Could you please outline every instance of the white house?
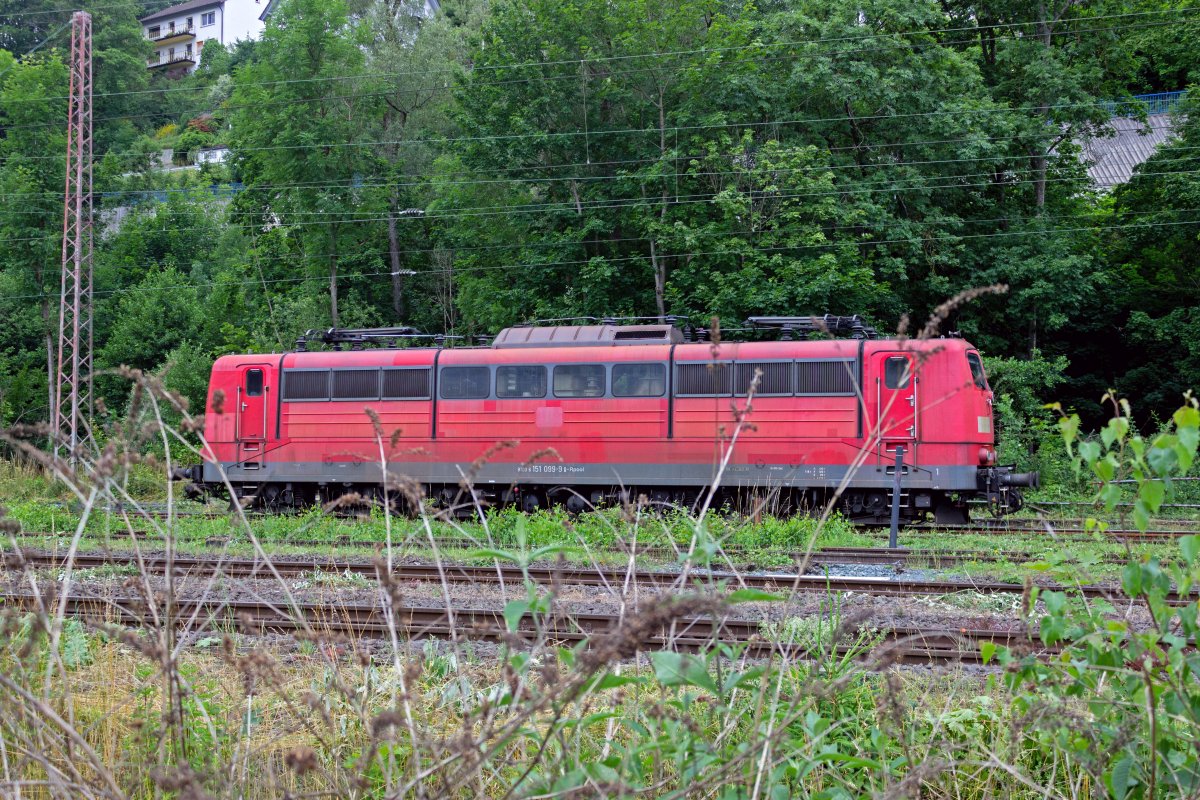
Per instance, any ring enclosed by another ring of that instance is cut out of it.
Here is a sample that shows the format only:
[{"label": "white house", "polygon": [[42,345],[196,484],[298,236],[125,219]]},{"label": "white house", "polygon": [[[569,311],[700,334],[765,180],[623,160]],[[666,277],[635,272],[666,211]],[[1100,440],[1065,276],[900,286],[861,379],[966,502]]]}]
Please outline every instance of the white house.
[{"label": "white house", "polygon": [[144,34],[155,46],[155,52],[148,61],[148,69],[165,71],[169,74],[183,74],[193,71],[199,62],[204,43],[213,39],[227,46],[240,39],[257,39],[265,27],[259,16],[263,10],[261,0],[190,0],[140,18]]}]

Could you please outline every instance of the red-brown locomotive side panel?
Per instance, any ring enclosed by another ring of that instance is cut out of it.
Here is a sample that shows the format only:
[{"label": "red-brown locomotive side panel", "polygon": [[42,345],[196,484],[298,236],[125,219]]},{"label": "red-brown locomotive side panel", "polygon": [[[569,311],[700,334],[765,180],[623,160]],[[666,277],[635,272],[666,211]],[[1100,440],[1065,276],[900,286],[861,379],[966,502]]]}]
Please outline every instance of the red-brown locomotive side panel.
[{"label": "red-brown locomotive side panel", "polygon": [[724,455],[733,448],[720,485],[758,491],[802,492],[814,502],[839,489],[847,514],[877,520],[890,487],[897,448],[904,447],[906,514],[911,518],[986,490],[994,459],[991,398],[976,351],[961,340],[854,340],[573,347],[548,345],[513,348],[417,348],[223,357],[214,365],[206,419],[208,446],[200,484],[217,488],[228,478],[237,493],[260,502],[296,504],[382,483],[381,446],[391,474],[409,476],[434,492],[455,493],[464,476],[499,501],[523,495],[528,508],[577,493],[601,498],[624,486],[675,501],[692,497],[715,481]]}]

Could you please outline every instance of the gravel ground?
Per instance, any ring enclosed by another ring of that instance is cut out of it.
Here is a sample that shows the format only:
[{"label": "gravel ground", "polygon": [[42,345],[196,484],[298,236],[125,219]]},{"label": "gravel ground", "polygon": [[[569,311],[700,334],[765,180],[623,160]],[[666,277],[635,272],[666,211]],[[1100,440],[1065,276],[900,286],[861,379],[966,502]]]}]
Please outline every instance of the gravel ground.
[{"label": "gravel ground", "polygon": [[[898,624],[952,627],[983,627],[1001,629],[1017,624],[1009,615],[990,613],[973,614],[960,608],[941,606],[927,598],[885,597],[853,592],[842,595],[839,603],[819,593],[799,592],[780,602],[738,604],[730,609],[730,617],[774,621],[828,614],[833,606],[844,618],[853,617],[880,628]],[[327,604],[332,610],[340,605],[379,604],[379,591],[365,579],[330,573],[319,577],[309,576],[285,578],[282,584],[273,578],[253,579],[182,577],[175,580],[176,596],[181,599],[235,600],[286,603],[289,595],[299,602]],[[466,583],[441,583],[429,581],[398,581],[404,604],[423,607],[442,607],[447,597],[457,607],[501,610],[508,601],[527,597],[526,587],[518,584]],[[623,606],[634,607],[671,591],[632,585],[627,595],[619,585],[611,587],[563,585],[555,597],[559,609],[566,613],[618,613]],[[129,576],[93,576],[83,571],[73,581],[73,593],[93,594],[99,597],[129,597],[136,594],[138,581]],[[1,585],[5,591],[28,592],[28,585],[11,574]],[[165,591],[166,583],[161,576],[148,577],[148,586],[155,592]],[[60,576],[43,574],[40,583]]]},{"label": "gravel ground", "polygon": [[[881,596],[854,592],[834,598],[814,593],[798,593],[781,602],[739,604],[730,609],[730,617],[777,622],[835,616],[838,620],[878,629],[903,626],[955,629],[1019,630],[1020,595],[969,594],[945,598]],[[341,605],[379,604],[379,592],[371,579],[329,572],[284,579],[283,585],[274,579],[182,578],[174,583],[180,599],[253,600],[285,604],[289,593],[298,602],[327,604],[332,611]],[[458,608],[502,609],[507,601],[526,598],[527,590],[521,585],[450,583],[403,581],[399,583],[403,604],[418,607],[443,607],[447,598]],[[562,585],[555,599],[558,613],[615,613],[661,595],[665,591],[632,585],[627,595],[620,584],[612,587]],[[135,596],[140,581],[130,575],[106,575],[83,571],[77,574],[72,592],[112,598]],[[905,579],[939,579],[937,570],[907,570],[899,573],[889,565],[820,565],[818,574]],[[29,582],[15,572],[0,573],[0,591],[29,593]],[[1116,614],[1138,628],[1149,624],[1144,609],[1124,607]],[[411,652],[444,652],[449,643],[415,641],[404,646]],[[472,642],[469,647],[480,658],[499,652],[496,643]],[[274,634],[254,638],[298,648],[294,637]],[[390,654],[390,645],[379,641],[363,645],[378,657]],[[40,587],[60,578],[59,574],[41,573],[37,576]],[[165,590],[163,577],[147,578],[153,592]],[[279,561],[312,563],[315,559],[279,557]],[[210,635],[196,631],[188,636],[194,643]],[[397,563],[428,563],[420,559],[396,559]]]}]

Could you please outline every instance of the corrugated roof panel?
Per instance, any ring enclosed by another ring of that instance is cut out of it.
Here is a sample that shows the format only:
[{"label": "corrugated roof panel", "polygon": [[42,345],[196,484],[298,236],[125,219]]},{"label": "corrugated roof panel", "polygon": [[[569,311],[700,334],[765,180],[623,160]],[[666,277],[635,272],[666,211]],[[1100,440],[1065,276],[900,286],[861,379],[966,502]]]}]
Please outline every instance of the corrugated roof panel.
[{"label": "corrugated roof panel", "polygon": [[1161,145],[1173,135],[1170,114],[1148,115],[1146,123],[1127,117],[1113,117],[1108,124],[1113,136],[1092,138],[1083,143],[1083,152],[1088,165],[1088,174],[1096,188],[1107,189],[1130,180],[1136,167],[1150,158]]}]

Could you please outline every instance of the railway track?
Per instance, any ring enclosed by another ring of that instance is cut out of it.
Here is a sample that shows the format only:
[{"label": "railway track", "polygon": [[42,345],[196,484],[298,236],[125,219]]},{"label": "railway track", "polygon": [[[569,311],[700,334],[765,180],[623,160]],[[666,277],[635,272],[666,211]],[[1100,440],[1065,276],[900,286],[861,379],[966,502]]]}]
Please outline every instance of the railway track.
[{"label": "railway track", "polygon": [[[813,652],[800,645],[772,639],[761,621],[709,616],[681,615],[652,631],[636,624],[636,611],[629,617],[635,624],[623,626],[621,615],[572,611],[567,617],[524,615],[511,633],[500,609],[404,606],[394,609],[391,622],[378,605],[299,603],[288,609],[274,603],[240,600],[184,600],[177,601],[172,612],[175,624],[193,630],[236,630],[250,634],[311,632],[328,640],[348,636],[388,639],[393,629],[405,639],[454,638],[512,641],[514,635],[528,643],[536,639],[572,645],[610,635],[625,640],[636,634],[636,650],[702,650],[718,642],[744,644],[748,655],[761,658],[780,653],[798,657],[828,655],[828,648]],[[876,633],[879,640],[873,655],[883,662],[981,661],[980,646],[987,641],[999,646],[1045,649],[1022,631],[895,626]],[[141,598],[74,595],[66,600],[67,615],[99,626],[143,627],[150,617]],[[9,594],[4,598],[7,605],[34,611],[37,602],[31,595]],[[857,649],[853,644],[834,645],[833,651],[846,654]]]},{"label": "railway track", "polygon": [[[902,577],[891,578],[764,572],[740,573],[691,569],[686,579],[677,572],[584,567],[563,564],[522,568],[514,565],[394,564],[391,579],[403,581],[493,584],[522,586],[527,579],[541,585],[597,586],[622,590],[629,582],[650,589],[680,589],[721,585],[730,588],[751,588],[784,593],[858,593],[889,596],[944,596],[964,592],[987,594],[1023,594],[1027,588],[1021,584],[971,580],[924,580]],[[385,567],[374,562],[327,559],[277,559],[267,562],[251,558],[178,556],[173,559],[174,574],[197,576],[221,575],[231,578],[295,577],[311,574],[353,574],[376,578]],[[139,562],[130,554],[114,555],[92,552],[75,554],[75,569],[95,569],[121,565],[152,574],[164,574],[168,563],[161,557],[145,557]],[[1104,586],[1086,584],[1069,587],[1050,585],[1043,589],[1069,591],[1093,598],[1116,598],[1120,590]],[[42,552],[22,552],[24,562],[34,568],[61,569],[65,564],[61,556]],[[1171,595],[1167,601],[1181,606],[1196,598],[1197,594]]]},{"label": "railway track", "polygon": [[[1181,536],[1200,533],[1200,520],[1178,519],[1160,519],[1153,521],[1158,527],[1144,531],[1128,528],[1110,528],[1103,531],[1087,528],[1083,518],[1047,519],[987,520],[961,525],[941,525],[923,524],[911,525],[903,529],[902,535],[907,537],[952,534],[977,535],[998,534],[1025,534],[1052,535],[1058,537],[1093,537],[1098,535],[1120,541],[1153,540],[1167,540]],[[236,521],[227,511],[201,511],[173,512],[172,516],[177,520],[192,519],[226,519]],[[132,519],[166,519],[168,512],[160,509],[148,509],[140,512],[129,512]],[[864,530],[863,534],[882,538],[887,535],[885,531]],[[252,519],[261,518],[267,515],[255,513],[247,515]],[[313,545],[328,545],[328,541],[312,540]],[[353,540],[348,540],[343,544],[354,545]],[[341,518],[344,523],[353,519]],[[309,544],[302,539],[298,544]]]},{"label": "railway track", "polygon": [[[987,564],[1004,563],[1018,564],[1045,560],[1044,554],[1026,550],[996,550],[830,546],[815,549],[807,555],[809,564],[848,564],[941,569],[950,568],[969,563]],[[382,542],[342,537],[331,539],[261,539],[264,546],[382,550]],[[749,549],[730,545],[723,548],[724,555],[744,565],[763,556],[780,556],[797,562],[803,554],[794,548]],[[679,561],[683,550],[657,545],[635,547],[629,543],[620,542],[612,547],[616,552],[669,562]],[[144,531],[121,531],[112,533],[84,532],[82,539],[110,545],[128,541],[132,538],[152,544],[162,539],[155,534]],[[436,540],[439,548],[470,551],[478,549],[485,544],[475,540],[439,536]],[[215,536],[199,540],[176,540],[182,543],[215,547],[248,542],[240,537]],[[23,531],[14,535],[16,539],[59,540],[69,538],[71,534]],[[406,540],[395,543],[395,549],[402,552],[427,551],[431,548],[425,540]],[[1128,561],[1124,555],[1107,555],[1098,559],[1104,563],[1116,564]]]}]

